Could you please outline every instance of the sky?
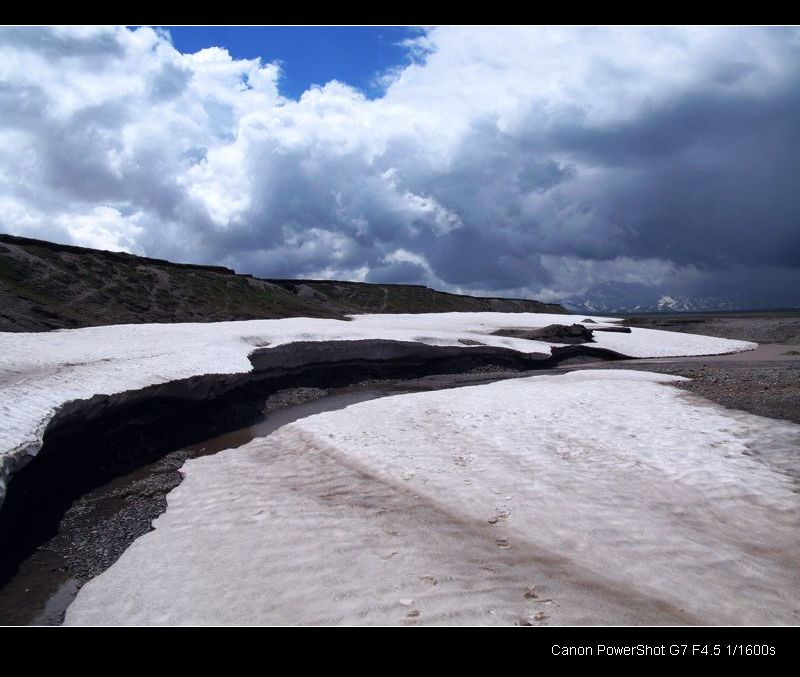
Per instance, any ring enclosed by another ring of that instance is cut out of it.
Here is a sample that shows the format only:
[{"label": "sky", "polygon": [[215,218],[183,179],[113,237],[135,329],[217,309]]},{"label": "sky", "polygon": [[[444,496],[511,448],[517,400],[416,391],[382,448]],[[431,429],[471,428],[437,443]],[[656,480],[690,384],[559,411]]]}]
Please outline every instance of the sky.
[{"label": "sky", "polygon": [[550,301],[578,298],[616,284],[643,286],[665,294],[727,298],[742,306],[800,303],[800,31],[793,27],[604,27],[476,26],[340,28],[322,27],[69,27],[0,27],[0,231],[187,262],[219,264],[264,277],[305,277],[415,283],[463,293],[530,297]]},{"label": "sky", "polygon": [[259,27],[225,26],[164,26],[171,36],[174,47],[182,53],[194,53],[210,46],[223,46],[234,59],[259,59],[280,65],[279,88],[282,95],[296,100],[313,85],[322,86],[333,79],[344,82],[358,89],[371,99],[383,93],[379,78],[385,71],[409,63],[410,54],[402,43],[422,33],[420,29],[409,27],[381,27],[271,26]]}]

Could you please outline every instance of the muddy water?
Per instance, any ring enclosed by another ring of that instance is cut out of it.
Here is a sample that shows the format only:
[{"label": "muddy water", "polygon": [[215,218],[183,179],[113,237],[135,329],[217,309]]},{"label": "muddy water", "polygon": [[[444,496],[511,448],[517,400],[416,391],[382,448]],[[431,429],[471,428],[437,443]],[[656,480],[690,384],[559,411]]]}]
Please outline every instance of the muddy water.
[{"label": "muddy water", "polygon": [[374,388],[349,387],[330,392],[312,400],[277,409],[257,419],[247,426],[186,448],[198,456],[216,453],[222,450],[239,447],[258,437],[265,437],[284,425],[314,414],[342,409],[352,404],[390,395],[400,394],[409,391],[398,387]]}]

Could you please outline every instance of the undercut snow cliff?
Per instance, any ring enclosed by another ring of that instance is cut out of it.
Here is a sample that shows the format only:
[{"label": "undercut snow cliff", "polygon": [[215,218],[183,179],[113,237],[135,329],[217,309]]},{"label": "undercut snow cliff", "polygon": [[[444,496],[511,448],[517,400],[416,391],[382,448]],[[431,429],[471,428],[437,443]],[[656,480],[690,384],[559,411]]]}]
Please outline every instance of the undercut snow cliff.
[{"label": "undercut snow cliff", "polygon": [[[99,395],[110,396],[208,374],[227,375],[247,374],[253,370],[251,355],[257,351],[261,369],[325,362],[325,352],[312,347],[327,342],[384,340],[468,350],[506,350],[547,358],[558,344],[493,335],[499,329],[536,329],[555,324],[571,325],[584,319],[593,319],[592,328],[608,327],[608,318],[530,313],[441,313],[401,315],[356,315],[348,321],[328,319],[299,318],[192,324],[117,325],[41,333],[0,333],[0,412],[3,422],[0,450],[0,501],[4,495],[7,478],[39,451],[47,425],[69,402],[87,400]],[[593,341],[584,346],[633,357],[671,356],[725,353],[753,349],[753,343],[643,329],[632,329],[631,333],[596,332]],[[288,353],[274,350],[281,345],[302,344],[308,347]],[[373,353],[372,359],[384,359],[365,343],[362,348]]]}]

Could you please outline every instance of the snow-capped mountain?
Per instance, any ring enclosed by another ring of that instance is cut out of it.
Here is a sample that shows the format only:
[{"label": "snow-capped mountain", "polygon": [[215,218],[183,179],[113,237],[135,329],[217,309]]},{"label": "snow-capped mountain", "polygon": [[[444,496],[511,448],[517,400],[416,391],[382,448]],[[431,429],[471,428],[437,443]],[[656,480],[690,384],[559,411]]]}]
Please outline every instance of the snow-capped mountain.
[{"label": "snow-capped mountain", "polygon": [[658,313],[728,311],[747,309],[771,309],[791,307],[791,303],[783,299],[772,304],[753,304],[744,299],[724,298],[716,296],[697,296],[673,293],[659,287],[638,283],[611,281],[596,285],[583,293],[564,300],[562,305],[572,312],[582,312],[599,314],[628,313]]},{"label": "snow-capped mountain", "polygon": [[736,304],[729,300],[722,299],[715,297],[701,297],[679,296],[675,297],[664,295],[657,300],[657,310],[663,312],[690,312],[709,311],[736,310]]}]

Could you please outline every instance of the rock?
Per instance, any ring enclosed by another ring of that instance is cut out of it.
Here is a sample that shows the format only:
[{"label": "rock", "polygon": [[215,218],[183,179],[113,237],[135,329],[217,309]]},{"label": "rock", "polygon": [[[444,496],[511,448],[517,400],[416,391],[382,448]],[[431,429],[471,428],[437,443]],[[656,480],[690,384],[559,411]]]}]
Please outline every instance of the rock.
[{"label": "rock", "polygon": [[615,333],[622,333],[631,334],[631,327],[613,326],[611,327],[597,327],[592,330],[595,331],[608,332]]},{"label": "rock", "polygon": [[569,344],[578,344],[593,341],[593,330],[586,327],[581,324],[574,324],[569,326],[554,324],[538,329],[532,330],[507,328],[494,331],[493,335],[554,343]]}]

